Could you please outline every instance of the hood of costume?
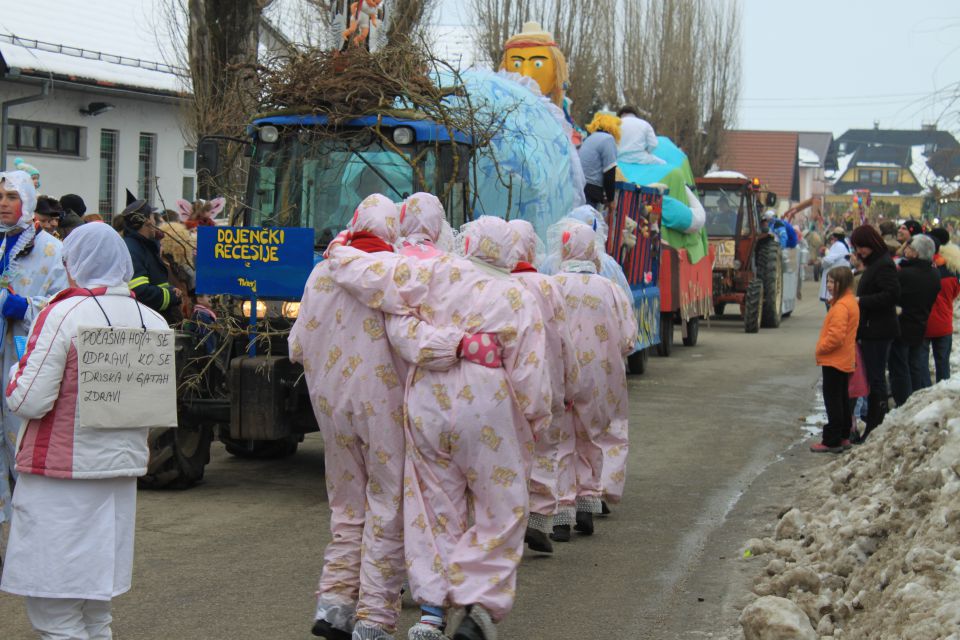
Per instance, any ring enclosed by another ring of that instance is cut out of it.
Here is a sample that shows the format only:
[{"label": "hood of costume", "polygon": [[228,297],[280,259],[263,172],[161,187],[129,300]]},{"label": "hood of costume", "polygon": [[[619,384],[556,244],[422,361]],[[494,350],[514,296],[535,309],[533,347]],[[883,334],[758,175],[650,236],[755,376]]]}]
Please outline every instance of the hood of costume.
[{"label": "hood of costume", "polygon": [[130,254],[123,239],[108,225],[101,223],[92,223],[83,225],[71,233],[63,243],[63,252],[68,272],[79,287],[84,288],[124,286],[133,278],[133,266]]},{"label": "hood of costume", "polygon": [[21,202],[21,216],[15,224],[9,226],[0,224],[0,232],[7,232],[16,228],[25,229],[33,224],[34,216],[37,200],[37,193],[30,176],[27,172],[20,170],[15,171],[0,172],[0,189],[7,191],[16,191],[19,195]]},{"label": "hood of costume", "polygon": [[474,262],[508,272],[516,266],[516,256],[509,248],[515,245],[516,233],[504,219],[492,216],[482,216],[462,226],[458,237],[459,253]]},{"label": "hood of costume", "polygon": [[400,206],[399,216],[400,220],[400,244],[406,242],[412,244],[427,242],[431,243],[441,250],[447,252],[452,251],[454,247],[454,236],[453,229],[447,221],[443,205],[437,197],[430,193],[420,192],[408,197]]},{"label": "hood of costume", "polygon": [[365,198],[358,206],[348,227],[349,231],[355,236],[362,234],[370,234],[392,245],[397,241],[400,231],[400,218],[399,211],[395,203],[382,194],[374,194]]}]

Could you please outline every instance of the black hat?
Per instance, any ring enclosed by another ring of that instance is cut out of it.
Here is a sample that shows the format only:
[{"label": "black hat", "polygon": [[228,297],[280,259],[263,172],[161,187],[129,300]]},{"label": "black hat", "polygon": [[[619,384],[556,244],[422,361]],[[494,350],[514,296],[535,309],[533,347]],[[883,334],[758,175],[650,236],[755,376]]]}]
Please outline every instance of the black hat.
[{"label": "black hat", "polygon": [[63,212],[60,203],[55,199],[51,197],[42,195],[38,197],[35,209],[35,214],[59,218]]},{"label": "black hat", "polygon": [[63,240],[74,229],[84,224],[83,219],[77,213],[67,210],[61,217],[59,225],[59,230]]},{"label": "black hat", "polygon": [[83,216],[86,213],[87,209],[83,200],[81,197],[75,194],[66,194],[60,198],[60,205],[65,212],[71,211],[79,216]]},{"label": "black hat", "polygon": [[948,231],[942,227],[938,227],[933,229],[927,234],[934,240],[937,245],[937,250],[944,245],[948,244],[950,241],[950,235]]},{"label": "black hat", "polygon": [[131,229],[136,230],[141,229],[151,215],[158,211],[144,199],[138,199],[128,190],[126,190],[127,201],[127,205],[120,215],[125,226]]},{"label": "black hat", "polygon": [[911,236],[913,236],[924,233],[921,224],[915,220],[909,219],[900,225],[907,229]]}]

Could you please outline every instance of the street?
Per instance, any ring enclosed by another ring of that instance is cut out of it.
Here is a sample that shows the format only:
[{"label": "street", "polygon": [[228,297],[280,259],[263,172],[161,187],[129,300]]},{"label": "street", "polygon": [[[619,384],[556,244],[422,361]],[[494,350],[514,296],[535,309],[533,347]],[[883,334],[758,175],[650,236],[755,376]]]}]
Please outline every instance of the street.
[{"label": "street", "polygon": [[[527,552],[521,568],[515,610],[499,628],[499,637],[508,639],[589,638],[698,638],[730,632],[739,612],[736,607],[760,567],[740,557],[745,540],[760,534],[803,488],[802,477],[824,461],[797,445],[804,437],[800,424],[813,407],[818,371],[812,353],[825,310],[816,298],[815,283],[807,282],[796,312],[777,329],[762,329],[759,334],[745,335],[739,317],[729,315],[701,325],[700,344],[690,349],[677,343],[670,358],[651,357],[646,375],[630,378],[631,419],[629,476],[625,501],[597,523],[597,533],[590,539],[575,534],[572,543],[558,544],[552,557]],[[114,601],[114,637],[123,640],[158,640],[170,638],[251,640],[309,637],[322,550],[329,537],[320,436],[312,433],[292,458],[276,461],[251,461],[232,458],[216,443],[204,483],[185,492],[140,492],[133,591]],[[0,623],[4,640],[33,639],[21,598],[0,594]],[[398,638],[404,638],[418,611],[407,597]]]}]

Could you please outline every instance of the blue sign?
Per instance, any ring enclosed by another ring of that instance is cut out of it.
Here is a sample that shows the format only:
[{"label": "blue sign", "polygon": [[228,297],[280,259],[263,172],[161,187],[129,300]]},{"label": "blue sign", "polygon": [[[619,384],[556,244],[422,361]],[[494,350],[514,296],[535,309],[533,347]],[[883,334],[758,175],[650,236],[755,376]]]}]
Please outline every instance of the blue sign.
[{"label": "blue sign", "polygon": [[224,294],[245,297],[300,299],[305,285],[314,265],[314,230],[310,228],[210,227],[197,228],[196,293],[211,295]]}]

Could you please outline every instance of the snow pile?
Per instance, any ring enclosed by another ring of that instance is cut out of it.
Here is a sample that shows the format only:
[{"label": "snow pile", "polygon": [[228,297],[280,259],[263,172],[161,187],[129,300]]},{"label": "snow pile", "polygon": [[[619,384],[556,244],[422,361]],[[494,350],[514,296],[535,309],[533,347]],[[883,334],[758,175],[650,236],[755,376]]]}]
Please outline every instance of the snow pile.
[{"label": "snow pile", "polygon": [[[820,476],[802,488],[798,504],[785,509],[771,537],[750,540],[743,556],[765,562],[765,573],[757,579],[753,591],[759,597],[774,596],[789,599],[803,611],[812,629],[821,637],[850,639],[863,638],[960,639],[960,459],[960,378],[955,378],[914,394],[904,407],[892,411],[868,442],[817,470]],[[783,619],[774,615],[758,616],[749,606],[740,618],[746,638],[809,637],[802,624],[796,635],[767,634],[762,619]]]}]

